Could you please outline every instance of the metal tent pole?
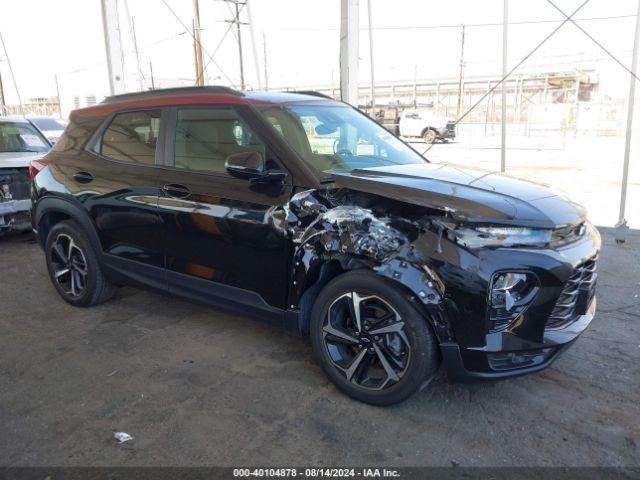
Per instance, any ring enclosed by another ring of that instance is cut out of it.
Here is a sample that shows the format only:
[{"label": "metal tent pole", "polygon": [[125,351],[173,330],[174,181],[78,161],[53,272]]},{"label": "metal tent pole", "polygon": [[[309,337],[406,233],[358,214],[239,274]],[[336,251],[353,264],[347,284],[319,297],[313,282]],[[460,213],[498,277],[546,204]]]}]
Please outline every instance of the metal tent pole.
[{"label": "metal tent pole", "polygon": [[252,11],[251,7],[252,3],[250,0],[246,0],[245,3],[247,10],[248,21],[254,61],[255,72],[259,90],[262,90],[262,81],[260,68],[257,49],[254,29],[253,22]]},{"label": "metal tent pole", "polygon": [[615,227],[615,238],[618,243],[623,243],[626,239],[626,233],[629,228],[625,217],[626,213],[626,204],[628,185],[628,178],[632,131],[634,107],[637,65],[638,61],[638,52],[640,44],[640,0],[638,2],[638,9],[636,17],[636,24],[631,72],[628,103],[627,120],[623,169],[619,215],[618,222]]},{"label": "metal tent pole", "polygon": [[340,84],[341,100],[356,107],[358,106],[358,62],[359,30],[359,0],[341,0],[341,17],[340,40]]},{"label": "metal tent pole", "polygon": [[503,37],[502,66],[502,76],[503,80],[501,88],[502,97],[501,114],[501,172],[506,172],[506,115],[507,107],[506,103],[507,91],[507,83],[505,77],[507,73],[507,61],[508,29],[508,0],[503,0]]},{"label": "metal tent pole", "polygon": [[371,98],[372,118],[375,118],[375,88],[374,65],[373,35],[372,19],[372,15],[371,0],[368,0],[368,27],[369,45],[370,67],[370,80]]},{"label": "metal tent pole", "polygon": [[103,26],[109,79],[110,95],[125,93],[126,87],[124,76],[124,65],[119,20],[117,0],[101,0]]}]

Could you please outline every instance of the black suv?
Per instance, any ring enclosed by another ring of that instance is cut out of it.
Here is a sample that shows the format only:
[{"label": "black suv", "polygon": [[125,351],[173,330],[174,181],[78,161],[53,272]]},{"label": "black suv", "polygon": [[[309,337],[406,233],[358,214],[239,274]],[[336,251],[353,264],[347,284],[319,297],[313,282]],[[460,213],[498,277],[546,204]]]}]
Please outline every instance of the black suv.
[{"label": "black suv", "polygon": [[63,136],[46,158],[51,163],[34,178],[32,215],[53,284],[65,301],[78,306],[89,306],[107,300],[117,285],[132,284],[154,288],[265,320],[311,338],[314,351],[324,371],[341,390],[361,401],[382,405],[403,401],[432,378],[441,362],[452,380],[498,379],[543,370],[589,326],[595,310],[596,260],[600,246],[599,232],[586,220],[583,208],[547,188],[507,176],[432,163],[355,108],[314,93],[241,93],[221,86],[145,92],[111,97],[98,105],[75,111]]}]

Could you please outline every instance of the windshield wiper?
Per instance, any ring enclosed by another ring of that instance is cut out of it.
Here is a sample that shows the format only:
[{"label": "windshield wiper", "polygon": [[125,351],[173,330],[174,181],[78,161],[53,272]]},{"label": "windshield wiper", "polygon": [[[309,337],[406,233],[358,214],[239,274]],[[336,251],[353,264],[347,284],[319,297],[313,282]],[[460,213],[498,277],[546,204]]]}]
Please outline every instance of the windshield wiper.
[{"label": "windshield wiper", "polygon": [[333,177],[326,177],[320,180],[320,184],[325,184],[334,183],[335,181]]}]

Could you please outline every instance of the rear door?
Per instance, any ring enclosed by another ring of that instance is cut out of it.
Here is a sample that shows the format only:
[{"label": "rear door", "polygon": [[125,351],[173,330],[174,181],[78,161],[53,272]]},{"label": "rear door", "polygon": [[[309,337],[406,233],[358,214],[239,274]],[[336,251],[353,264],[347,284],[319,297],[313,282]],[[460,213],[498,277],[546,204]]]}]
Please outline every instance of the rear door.
[{"label": "rear door", "polygon": [[166,164],[160,175],[159,211],[165,227],[165,247],[167,275],[170,291],[229,307],[239,303],[246,312],[266,310],[275,311],[285,308],[288,275],[292,246],[280,224],[284,205],[288,202],[291,192],[291,174],[279,185],[256,185],[247,180],[233,177],[225,170],[225,161],[229,155],[245,152],[258,152],[265,158],[269,169],[285,171],[265,139],[257,135],[250,125],[251,119],[247,113],[230,106],[178,107],[172,110],[166,148]]},{"label": "rear door", "polygon": [[72,176],[76,187],[76,196],[85,206],[96,226],[106,256],[105,264],[132,280],[137,280],[161,288],[167,288],[164,267],[164,245],[162,239],[163,230],[157,207],[159,191],[157,163],[161,162],[163,155],[164,114],[162,109],[119,112],[107,119],[96,136],[90,149],[92,158],[74,167]]}]

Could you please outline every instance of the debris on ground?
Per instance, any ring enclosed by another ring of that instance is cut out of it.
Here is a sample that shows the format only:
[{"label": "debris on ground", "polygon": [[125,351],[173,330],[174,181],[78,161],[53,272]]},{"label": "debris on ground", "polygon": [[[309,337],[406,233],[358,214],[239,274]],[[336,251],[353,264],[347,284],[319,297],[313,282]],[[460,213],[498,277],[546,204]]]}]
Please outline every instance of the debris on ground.
[{"label": "debris on ground", "polygon": [[133,438],[130,434],[123,432],[116,432],[115,431],[114,436],[120,443],[124,443],[128,441],[133,440]]}]

